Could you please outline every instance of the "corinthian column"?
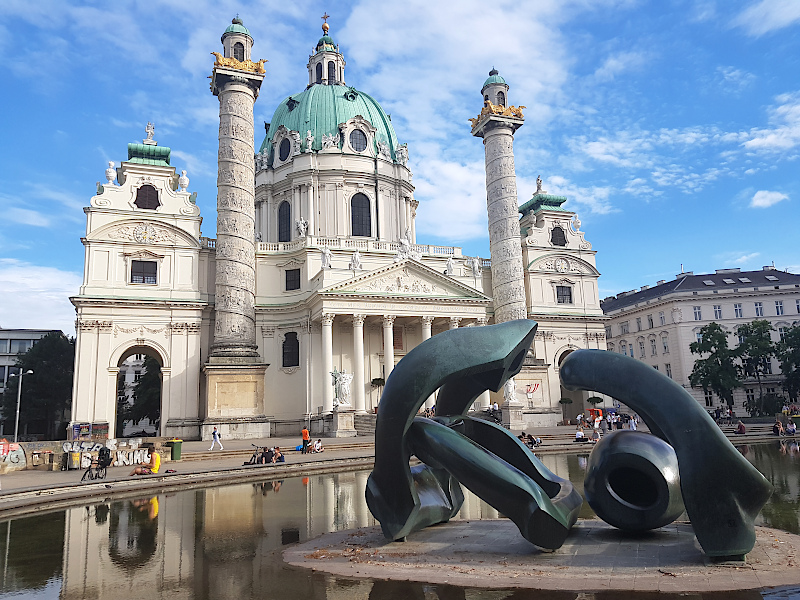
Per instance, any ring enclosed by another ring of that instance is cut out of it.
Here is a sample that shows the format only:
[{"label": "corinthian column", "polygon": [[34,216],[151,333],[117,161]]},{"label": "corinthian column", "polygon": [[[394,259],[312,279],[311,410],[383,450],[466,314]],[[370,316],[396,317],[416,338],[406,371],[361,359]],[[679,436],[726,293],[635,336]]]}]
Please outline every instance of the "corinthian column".
[{"label": "corinthian column", "polygon": [[356,412],[365,412],[365,389],[364,374],[365,368],[363,327],[366,316],[357,314],[353,316],[353,356],[354,366],[353,395],[354,401],[353,405]]},{"label": "corinthian column", "polygon": [[212,81],[212,92],[219,97],[220,110],[218,172],[215,313],[214,339],[211,348],[211,357],[258,357],[255,327],[255,207],[253,107],[263,78],[260,74],[242,71],[215,65]]},{"label": "corinthian column", "polygon": [[523,265],[513,148],[513,132],[523,124],[522,112],[515,108],[516,113],[507,108],[492,105],[485,108],[474,122],[472,135],[484,138],[485,152],[487,204],[492,268],[492,290],[495,323],[527,318],[523,276]]}]

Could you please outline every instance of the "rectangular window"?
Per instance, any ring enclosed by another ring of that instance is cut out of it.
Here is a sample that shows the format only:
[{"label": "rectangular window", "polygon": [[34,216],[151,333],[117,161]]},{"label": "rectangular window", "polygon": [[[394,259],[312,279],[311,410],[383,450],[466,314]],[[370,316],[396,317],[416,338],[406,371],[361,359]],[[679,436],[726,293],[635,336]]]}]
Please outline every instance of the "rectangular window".
[{"label": "rectangular window", "polygon": [[393,346],[394,350],[403,351],[403,327],[393,327]]},{"label": "rectangular window", "polygon": [[800,313],[800,299],[797,299],[796,302],[796,311],[799,315]]},{"label": "rectangular window", "polygon": [[288,269],[285,271],[286,287],[287,291],[300,289],[300,269]]},{"label": "rectangular window", "polygon": [[7,339],[0,339],[0,354],[7,353],[9,352],[9,340]]},{"label": "rectangular window", "polygon": [[0,366],[0,387],[2,387],[3,386],[6,379],[6,367],[1,365]]},{"label": "rectangular window", "polygon": [[665,374],[670,378],[672,378],[672,373],[671,364],[669,363],[667,363],[663,366],[665,366]]},{"label": "rectangular window", "polygon": [[660,311],[659,314],[660,325],[663,326],[666,324],[665,313],[662,311]]},{"label": "rectangular window", "polygon": [[612,338],[612,331],[610,326],[605,326],[606,337],[609,339]]},{"label": "rectangular window", "polygon": [[[647,315],[648,328],[652,329],[654,327],[653,316],[651,315]],[[800,311],[800,310],[798,311],[799,313]]]},{"label": "rectangular window", "polygon": [[626,320],[626,322],[620,323],[620,333],[623,334],[628,334],[629,332],[629,324]]},{"label": "rectangular window", "polygon": [[701,307],[699,306],[694,306],[693,309],[694,316],[694,320],[698,321],[703,319],[702,318]]},{"label": "rectangular window", "polygon": [[657,346],[655,338],[651,339],[650,338],[651,356],[656,356],[657,352]]},{"label": "rectangular window", "polygon": [[628,348],[629,352],[629,356],[632,358],[634,357],[633,345],[629,343]]},{"label": "rectangular window", "polygon": [[742,304],[740,303],[735,303],[734,306],[735,318],[741,318],[743,317]]},{"label": "rectangular window", "polygon": [[668,354],[669,352],[668,337],[664,335],[661,339],[662,343],[663,351],[664,354]]},{"label": "rectangular window", "polygon": [[738,337],[738,344],[741,345],[743,344],[745,340],[745,336],[741,334],[739,334]]},{"label": "rectangular window", "polygon": [[781,316],[784,314],[783,301],[775,301],[775,306],[776,314],[777,316]]},{"label": "rectangular window", "polygon": [[637,331],[641,331],[642,329],[642,322],[640,317],[637,317],[636,319],[636,323]]},{"label": "rectangular window", "polygon": [[572,290],[571,286],[556,286],[557,304],[573,304],[572,295]]},{"label": "rectangular window", "polygon": [[138,371],[138,370],[134,372],[134,381],[138,381],[141,379],[142,375],[142,371]]},{"label": "rectangular window", "polygon": [[772,375],[772,366],[771,359],[767,358],[769,359],[765,359],[763,364],[764,368],[764,374],[767,375]]},{"label": "rectangular window", "polygon": [[131,263],[131,283],[136,284],[157,284],[157,261],[147,261],[133,260]]},{"label": "rectangular window", "polygon": [[645,353],[645,345],[644,341],[639,341],[640,358],[645,358],[646,354]]},{"label": "rectangular window", "polygon": [[712,407],[713,405],[713,392],[709,391],[704,391],[704,393],[705,403],[707,407]]},{"label": "rectangular window", "polygon": [[779,338],[782,343],[785,339],[787,328],[785,327],[780,327],[778,328]]},{"label": "rectangular window", "polygon": [[714,305],[713,310],[714,308],[714,318],[717,319],[722,319],[722,309],[721,305]]},{"label": "rectangular window", "polygon": [[754,303],[755,311],[755,316],[758,317],[762,317],[764,316],[763,303],[761,302],[756,302]]},{"label": "rectangular window", "polygon": [[746,396],[746,401],[750,404],[752,404],[755,400],[755,390],[751,388],[749,388],[745,390]]},{"label": "rectangular window", "polygon": [[34,340],[23,340],[11,339],[9,346],[9,352],[12,354],[18,354],[27,352],[33,345]]},{"label": "rectangular window", "polygon": [[659,369],[658,365],[653,365],[653,367],[657,372]]},{"label": "rectangular window", "polygon": [[698,331],[697,333],[696,331],[696,339],[697,343],[702,343],[702,333]]}]

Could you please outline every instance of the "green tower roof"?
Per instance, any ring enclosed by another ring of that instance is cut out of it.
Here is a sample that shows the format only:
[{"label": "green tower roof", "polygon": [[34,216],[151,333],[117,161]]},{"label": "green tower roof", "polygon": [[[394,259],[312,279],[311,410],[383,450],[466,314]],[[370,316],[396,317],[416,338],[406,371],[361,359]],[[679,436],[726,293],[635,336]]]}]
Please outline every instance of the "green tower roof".
[{"label": "green tower roof", "polygon": [[546,210],[564,212],[571,212],[561,206],[568,198],[564,196],[559,196],[542,193],[534,195],[531,199],[519,208],[519,212],[525,215],[531,212],[536,213],[542,210]]},{"label": "green tower roof", "polygon": [[170,166],[170,153],[171,151],[169,147],[136,143],[128,143],[128,162],[161,166]]},{"label": "green tower roof", "polygon": [[317,151],[322,149],[322,138],[323,134],[334,135],[339,133],[339,125],[359,115],[371,123],[377,130],[375,136],[376,141],[389,145],[393,160],[398,145],[397,138],[389,117],[377,102],[370,96],[353,88],[340,85],[329,85],[315,84],[304,91],[286,98],[279,104],[274,113],[266,136],[261,144],[260,151],[268,148],[270,165],[273,151],[271,141],[280,126],[299,132],[304,150],[306,133],[310,130],[314,138],[312,149]]},{"label": "green tower roof", "polygon": [[329,35],[325,34],[319,40],[316,46],[316,52],[325,51],[336,51],[336,45],[333,39]]},{"label": "green tower roof", "polygon": [[231,25],[228,26],[222,36],[224,38],[226,34],[233,33],[238,33],[246,35],[252,39],[252,37],[248,29],[244,26],[242,21],[238,17],[233,19]]},{"label": "green tower roof", "polygon": [[489,85],[498,83],[507,85],[506,82],[502,76],[500,76],[497,70],[493,68],[489,73],[489,77],[485,81],[482,87],[481,91]]}]

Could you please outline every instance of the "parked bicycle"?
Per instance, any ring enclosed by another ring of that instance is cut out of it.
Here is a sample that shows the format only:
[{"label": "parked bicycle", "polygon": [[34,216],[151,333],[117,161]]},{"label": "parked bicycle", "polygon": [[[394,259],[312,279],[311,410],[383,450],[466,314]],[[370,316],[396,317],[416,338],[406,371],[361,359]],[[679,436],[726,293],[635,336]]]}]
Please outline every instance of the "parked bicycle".
[{"label": "parked bicycle", "polygon": [[106,478],[107,468],[112,464],[111,452],[109,449],[104,447],[99,450],[97,459],[92,459],[91,463],[82,476],[81,482],[102,479]]}]

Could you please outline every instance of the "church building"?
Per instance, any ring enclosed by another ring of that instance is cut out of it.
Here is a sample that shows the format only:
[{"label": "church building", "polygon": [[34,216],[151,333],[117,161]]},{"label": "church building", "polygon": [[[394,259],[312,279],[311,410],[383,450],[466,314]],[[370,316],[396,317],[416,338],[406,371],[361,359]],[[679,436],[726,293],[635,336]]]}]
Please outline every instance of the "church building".
[{"label": "church building", "polygon": [[[237,17],[222,35],[223,53],[217,53],[210,86],[220,102],[217,239],[200,236],[201,216],[186,173],[172,166],[170,148],[157,143],[151,123],[141,144],[128,144],[127,159],[118,167],[111,163],[87,208],[84,281],[73,301],[77,312],[77,351],[72,413],[74,422],[108,424],[111,438],[122,434],[115,429],[120,368],[130,356],[147,354],[159,360],[162,379],[160,435],[207,440],[214,426],[228,439],[296,435],[304,422],[320,435],[351,436],[378,411],[383,384],[401,357],[431,336],[456,327],[483,326],[497,322],[492,280],[496,258],[463,256],[461,248],[420,243],[414,226],[420,199],[415,198],[407,144],[400,143],[390,118],[373,97],[346,83],[344,57],[327,26],[308,59],[306,88],[285,98],[276,108],[259,147],[254,147],[253,106],[265,73],[264,62],[251,60],[253,36]],[[522,315],[539,322],[538,333],[511,395],[486,393],[474,403],[477,411],[494,402],[519,407],[508,426],[552,425],[583,410],[589,392],[568,392],[559,386],[558,365],[575,348],[606,348],[604,318],[599,302],[594,249],[585,239],[576,215],[561,207],[567,198],[546,193],[540,182],[531,199],[519,208],[512,243],[522,260],[512,281],[521,291]],[[489,119],[513,121],[507,140],[524,121],[521,110],[509,104],[509,86],[493,68],[475,101],[480,114],[472,131],[487,143],[487,192],[490,196]],[[512,145],[506,145],[512,164],[503,175],[514,179]]]}]

